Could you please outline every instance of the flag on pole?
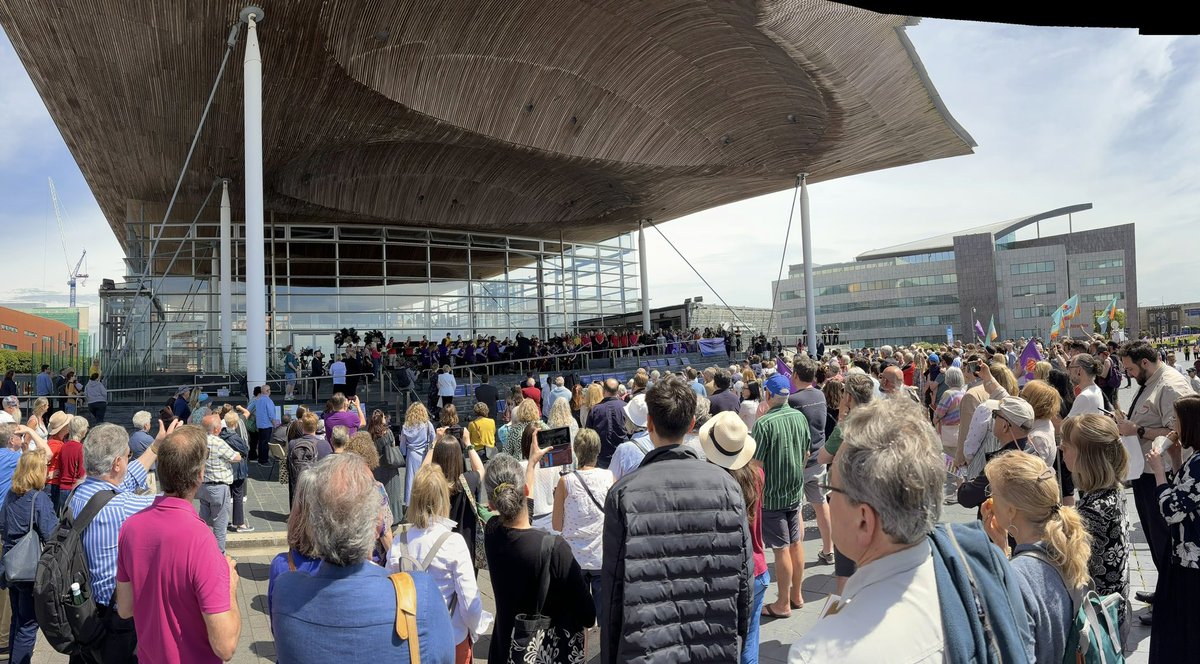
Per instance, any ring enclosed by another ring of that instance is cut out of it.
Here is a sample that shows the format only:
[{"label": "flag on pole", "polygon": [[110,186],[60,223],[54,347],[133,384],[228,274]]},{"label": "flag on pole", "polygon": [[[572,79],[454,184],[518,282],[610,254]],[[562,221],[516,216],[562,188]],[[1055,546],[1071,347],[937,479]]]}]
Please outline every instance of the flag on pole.
[{"label": "flag on pole", "polygon": [[1068,321],[1077,316],[1079,312],[1079,300],[1078,295],[1073,295],[1059,307],[1059,314],[1063,320]]},{"label": "flag on pole", "polygon": [[995,327],[994,320],[994,315],[992,315],[990,319],[987,335],[987,340],[992,343],[998,339],[998,334]]},{"label": "flag on pole", "polygon": [[1031,339],[1026,345],[1018,361],[1018,373],[1019,383],[1023,385],[1030,380],[1033,380],[1035,376],[1034,372],[1036,363],[1044,359],[1042,355],[1039,351],[1035,342]]},{"label": "flag on pole", "polygon": [[787,377],[792,391],[798,391],[799,387],[798,386],[792,369],[781,355],[776,361],[776,370],[777,374]]},{"label": "flag on pole", "polygon": [[974,329],[980,339],[984,338],[985,332],[979,320],[975,320],[974,325]]},{"label": "flag on pole", "polygon": [[1052,323],[1049,336],[1052,341],[1057,339],[1060,335],[1064,326],[1063,315],[1063,309],[1061,308],[1056,309],[1052,317]]}]

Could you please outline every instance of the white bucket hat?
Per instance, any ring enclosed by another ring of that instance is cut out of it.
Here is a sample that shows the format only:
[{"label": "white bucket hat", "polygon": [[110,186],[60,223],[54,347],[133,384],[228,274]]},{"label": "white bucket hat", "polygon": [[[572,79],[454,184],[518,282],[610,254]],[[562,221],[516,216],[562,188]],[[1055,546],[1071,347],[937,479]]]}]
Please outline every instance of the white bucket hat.
[{"label": "white bucket hat", "polygon": [[751,437],[743,420],[733,411],[724,411],[714,416],[699,429],[698,438],[707,460],[717,465],[730,470],[736,470],[746,465],[754,455],[757,445],[755,440]]}]

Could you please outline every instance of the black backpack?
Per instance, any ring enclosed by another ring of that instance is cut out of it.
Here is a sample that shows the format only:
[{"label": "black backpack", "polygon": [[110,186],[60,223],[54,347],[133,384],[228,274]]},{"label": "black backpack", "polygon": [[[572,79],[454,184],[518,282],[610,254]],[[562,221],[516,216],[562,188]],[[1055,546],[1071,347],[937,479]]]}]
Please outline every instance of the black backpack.
[{"label": "black backpack", "polygon": [[[37,621],[49,644],[58,652],[71,655],[78,653],[104,636],[105,626],[93,597],[87,558],[83,547],[82,536],[96,515],[117,494],[112,490],[96,492],[76,517],[72,518],[68,507],[60,520],[57,529],[46,543],[39,561],[33,586],[34,606]],[[79,583],[82,598],[78,603],[72,598],[71,585]]]},{"label": "black backpack", "polygon": [[315,442],[311,439],[306,437],[302,437],[295,440],[287,454],[288,473],[293,482],[298,479],[301,473],[314,465],[317,460],[317,451]]}]

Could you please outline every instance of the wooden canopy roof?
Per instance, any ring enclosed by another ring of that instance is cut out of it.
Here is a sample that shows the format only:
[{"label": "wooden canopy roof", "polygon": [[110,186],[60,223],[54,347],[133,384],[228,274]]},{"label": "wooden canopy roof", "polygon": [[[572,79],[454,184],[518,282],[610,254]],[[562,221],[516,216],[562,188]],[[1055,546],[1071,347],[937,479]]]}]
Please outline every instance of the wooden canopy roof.
[{"label": "wooden canopy roof", "polygon": [[[282,216],[485,231],[595,241],[635,228],[642,217],[662,221],[709,207],[788,188],[802,170],[812,182],[972,152],[973,141],[944,110],[903,31],[909,20],[819,0],[736,1],[643,0],[260,0],[267,17],[258,31],[263,52],[266,206]],[[168,201],[234,22],[246,2],[0,0],[0,19],[118,237],[124,243],[128,201]],[[242,208],[242,33],[181,191],[181,202],[195,206],[218,176],[232,177],[235,211]]]}]

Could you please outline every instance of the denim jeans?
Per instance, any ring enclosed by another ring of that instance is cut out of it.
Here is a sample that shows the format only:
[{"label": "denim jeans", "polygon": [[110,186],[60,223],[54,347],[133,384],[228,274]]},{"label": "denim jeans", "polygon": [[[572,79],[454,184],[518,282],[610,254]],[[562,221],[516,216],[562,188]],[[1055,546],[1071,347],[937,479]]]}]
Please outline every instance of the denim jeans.
[{"label": "denim jeans", "polygon": [[10,661],[19,664],[27,664],[31,661],[35,643],[37,639],[38,625],[34,610],[33,587],[32,582],[12,583],[7,591],[11,608],[12,615],[10,641],[6,646],[11,647],[10,654]]},{"label": "denim jeans", "polygon": [[765,594],[771,582],[769,571],[765,571],[754,578],[754,595],[751,615],[747,635],[741,656],[741,664],[756,664],[759,660],[759,648],[761,612],[764,604]]}]

